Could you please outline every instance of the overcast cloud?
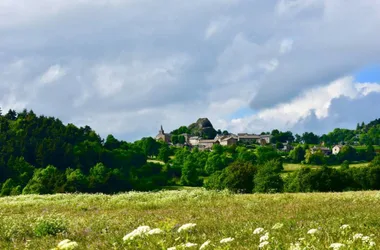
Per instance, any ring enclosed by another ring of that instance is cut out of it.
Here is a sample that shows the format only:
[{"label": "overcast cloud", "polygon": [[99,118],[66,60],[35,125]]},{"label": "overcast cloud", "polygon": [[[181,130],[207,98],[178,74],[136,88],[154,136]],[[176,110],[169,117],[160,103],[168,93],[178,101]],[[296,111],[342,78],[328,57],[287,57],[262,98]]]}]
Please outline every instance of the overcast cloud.
[{"label": "overcast cloud", "polygon": [[[380,0],[281,0],[277,1],[211,0],[178,1],[134,0],[0,0],[0,105],[2,109],[33,109],[36,113],[54,116],[80,126],[88,124],[103,136],[111,133],[122,139],[134,140],[144,136],[154,136],[161,124],[169,131],[181,125],[187,125],[200,117],[209,117],[215,127],[236,132],[261,132],[276,128],[301,132],[306,130],[323,133],[337,127],[355,127],[356,123],[380,117],[379,105],[380,99],[380,83],[358,83],[354,75],[363,68],[378,63],[380,59]],[[248,111],[236,118],[234,114],[243,109]]]}]

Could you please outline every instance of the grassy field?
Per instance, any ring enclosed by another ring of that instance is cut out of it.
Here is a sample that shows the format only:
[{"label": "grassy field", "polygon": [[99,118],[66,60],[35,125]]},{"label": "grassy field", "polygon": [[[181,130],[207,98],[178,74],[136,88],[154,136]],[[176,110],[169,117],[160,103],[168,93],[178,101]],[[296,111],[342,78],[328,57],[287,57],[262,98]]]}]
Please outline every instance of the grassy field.
[{"label": "grassy field", "polygon": [[[313,169],[319,168],[322,166],[314,165],[306,165],[298,164],[286,163],[282,166],[284,166],[284,172],[290,172],[298,170],[304,166],[308,166],[312,168]],[[355,164],[350,164],[350,167],[367,167],[369,163],[357,163]],[[335,166],[330,166],[334,168],[338,168],[341,166],[339,165]]]},{"label": "grassy field", "polygon": [[[214,192],[197,189],[196,190],[166,191],[155,193],[140,193],[134,192],[117,195],[62,194],[41,196],[34,195],[0,198],[0,249],[52,249],[61,241],[65,239],[75,241],[78,245],[77,249],[167,249],[174,246],[178,249],[199,249],[202,244],[209,240],[210,244],[203,249],[379,249],[380,222],[379,218],[380,204],[380,192],[361,192],[300,194],[234,195],[227,192]],[[159,234],[149,235],[146,227],[140,229],[125,237],[141,225],[159,229],[150,232]],[[346,244],[344,248],[329,248],[334,243]],[[177,231],[185,223],[193,223],[197,225],[187,225],[188,229]],[[198,245],[192,247],[190,243]]]}]

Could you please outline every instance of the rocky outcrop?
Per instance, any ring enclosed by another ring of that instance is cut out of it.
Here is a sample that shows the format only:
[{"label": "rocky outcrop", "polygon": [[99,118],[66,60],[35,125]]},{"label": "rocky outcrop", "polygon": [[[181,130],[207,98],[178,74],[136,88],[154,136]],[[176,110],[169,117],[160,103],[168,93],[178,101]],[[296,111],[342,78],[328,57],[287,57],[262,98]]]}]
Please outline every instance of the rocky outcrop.
[{"label": "rocky outcrop", "polygon": [[188,126],[188,128],[191,132],[191,134],[200,136],[207,139],[211,139],[215,138],[216,134],[216,131],[211,123],[208,118],[199,118],[196,122]]}]

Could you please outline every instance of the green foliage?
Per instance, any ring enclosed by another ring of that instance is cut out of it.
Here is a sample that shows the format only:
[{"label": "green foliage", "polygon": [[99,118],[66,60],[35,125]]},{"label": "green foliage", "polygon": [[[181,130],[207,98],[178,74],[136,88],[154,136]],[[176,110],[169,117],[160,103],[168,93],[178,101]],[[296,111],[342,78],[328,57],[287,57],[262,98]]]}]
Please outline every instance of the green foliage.
[{"label": "green foliage", "polygon": [[164,161],[165,163],[169,161],[169,158],[171,154],[169,147],[166,143],[163,143],[159,149],[158,156],[156,157],[160,160]]},{"label": "green foliage", "polygon": [[63,174],[59,172],[57,168],[50,165],[45,168],[41,169],[35,169],[33,176],[25,187],[22,192],[24,194],[49,194],[61,192],[63,191],[63,186],[65,182],[65,178]]},{"label": "green foliage", "polygon": [[313,153],[308,149],[305,154],[305,161],[307,164],[322,165],[326,163],[326,158],[324,153],[320,150],[316,151],[318,152]]},{"label": "green foliage", "polygon": [[263,165],[259,167],[257,173],[254,178],[254,192],[264,193],[268,193],[281,192],[283,188],[283,181],[280,175],[283,169],[282,163],[280,161],[276,160],[272,160],[267,162]]},{"label": "green foliage", "polygon": [[175,135],[188,134],[192,133],[191,132],[189,128],[185,126],[182,126],[177,129],[173,130],[170,134]]},{"label": "green foliage", "polygon": [[272,137],[271,138],[271,143],[275,143],[273,144],[280,143],[286,143],[286,142],[290,143],[294,142],[295,139],[292,132],[290,131],[282,132],[276,129],[271,132]]},{"label": "green foliage", "polygon": [[67,227],[65,221],[58,217],[38,217],[36,221],[33,226],[33,230],[34,234],[38,237],[41,237],[50,235],[54,236],[60,233],[68,232],[67,231]]},{"label": "green foliage", "polygon": [[314,134],[313,132],[306,132],[302,134],[302,136],[301,140],[306,144],[319,144],[320,140],[319,136]]},{"label": "green foliage", "polygon": [[305,155],[306,151],[305,150],[301,145],[297,145],[294,149],[290,151],[289,156],[293,163],[299,163],[305,160]]},{"label": "green foliage", "polygon": [[259,147],[257,150],[257,160],[258,164],[264,164],[268,161],[273,160],[280,160],[281,158],[281,157],[278,153],[273,147],[269,146],[265,147]]},{"label": "green foliage", "polygon": [[[228,188],[236,191],[251,192],[254,184],[252,175],[250,181],[242,177],[241,181],[236,180],[248,167],[238,167],[234,165],[242,166],[251,165],[255,169],[259,169],[255,180],[257,192],[269,192],[273,190],[281,190],[278,177],[280,173],[263,166],[274,160],[297,163],[302,162],[317,165],[336,165],[346,161],[372,161],[370,170],[353,170],[344,164],[342,168],[342,190],[354,190],[376,188],[378,159],[372,144],[378,142],[380,125],[379,121],[359,125],[354,134],[351,130],[337,129],[321,138],[313,133],[305,133],[301,136],[296,134],[296,141],[316,144],[323,140],[327,144],[343,140],[351,143],[366,142],[368,146],[359,148],[346,145],[337,156],[325,156],[322,152],[310,153],[307,145],[297,145],[290,153],[280,152],[273,146],[262,147],[258,145],[244,146],[237,145],[225,147],[214,144],[212,151],[174,147],[147,137],[132,143],[116,139],[113,135],[109,135],[103,140],[90,126],[78,127],[72,124],[65,125],[58,119],[52,117],[38,116],[33,112],[25,109],[21,112],[10,110],[4,115],[0,115],[0,195],[35,194],[48,194],[64,192],[93,192],[114,193],[132,190],[155,190],[167,185],[182,185],[199,186],[203,184],[218,188]],[[215,134],[228,134],[228,131],[215,131],[210,121],[205,117],[188,127],[183,126],[172,132],[174,141],[182,145],[185,141],[184,133],[197,134],[205,138],[214,138]],[[272,130],[272,141],[280,148],[285,141],[291,142],[295,139],[290,131],[284,132]],[[328,190],[331,188],[314,183],[310,189]],[[147,158],[164,161],[164,165],[147,163]],[[317,182],[321,178],[313,172],[311,180]],[[331,176],[327,169],[319,175]]]},{"label": "green foliage", "polygon": [[233,192],[246,193],[251,193],[254,187],[253,180],[255,174],[257,170],[251,163],[247,162],[239,161],[235,161],[229,165],[222,171],[218,171],[213,174],[205,181],[204,186],[209,189],[216,189],[218,190],[227,189]]}]

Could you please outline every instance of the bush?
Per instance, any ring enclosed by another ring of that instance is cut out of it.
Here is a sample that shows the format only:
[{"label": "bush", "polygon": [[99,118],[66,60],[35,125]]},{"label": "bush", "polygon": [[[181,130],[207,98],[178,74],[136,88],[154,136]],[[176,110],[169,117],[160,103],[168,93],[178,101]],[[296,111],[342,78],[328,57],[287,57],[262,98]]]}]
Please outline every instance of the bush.
[{"label": "bush", "polygon": [[64,221],[60,218],[44,217],[39,217],[35,223],[33,227],[33,231],[36,236],[41,237],[49,235],[53,235],[54,236],[60,233],[66,232],[67,228]]},{"label": "bush", "polygon": [[257,192],[264,193],[268,193],[281,192],[283,189],[283,181],[280,175],[280,174],[283,169],[282,163],[276,160],[271,160],[266,163],[260,167],[259,168],[257,173],[255,177],[254,178],[254,191]]},{"label": "bush", "polygon": [[254,184],[253,183],[253,179],[256,172],[256,168],[251,163],[247,162],[243,162],[238,160],[232,163],[227,167],[221,171],[218,171],[211,175],[208,179],[204,184],[205,187],[209,189],[216,189],[218,190],[227,189],[233,192],[246,193],[251,193],[253,189]]}]

